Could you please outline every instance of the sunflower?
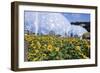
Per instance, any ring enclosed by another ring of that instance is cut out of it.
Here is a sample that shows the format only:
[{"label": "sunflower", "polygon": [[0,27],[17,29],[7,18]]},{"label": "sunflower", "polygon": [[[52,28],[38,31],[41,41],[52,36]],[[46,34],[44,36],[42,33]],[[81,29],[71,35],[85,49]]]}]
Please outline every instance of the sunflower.
[{"label": "sunflower", "polygon": [[50,43],[47,48],[49,51],[52,51],[52,45]]},{"label": "sunflower", "polygon": [[76,50],[79,50],[80,52],[80,46],[76,46]]},{"label": "sunflower", "polygon": [[58,51],[59,51],[59,47],[56,47],[55,50]]}]

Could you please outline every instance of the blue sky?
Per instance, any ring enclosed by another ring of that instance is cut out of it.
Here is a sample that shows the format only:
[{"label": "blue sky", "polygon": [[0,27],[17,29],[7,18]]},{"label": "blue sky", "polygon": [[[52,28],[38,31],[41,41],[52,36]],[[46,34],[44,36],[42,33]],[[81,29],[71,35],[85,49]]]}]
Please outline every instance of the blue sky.
[{"label": "blue sky", "polygon": [[81,13],[61,13],[71,22],[78,22],[76,21],[81,22],[90,22],[90,14],[87,14],[83,13],[85,14]]},{"label": "blue sky", "polygon": [[[71,22],[90,22],[90,14],[80,13],[69,13],[65,12],[67,13],[60,13],[63,15]],[[28,13],[33,14],[31,13],[35,11],[24,11],[26,12],[30,12]],[[55,13],[53,12],[42,12],[45,13]],[[41,13],[41,12],[40,11],[40,13]]]}]

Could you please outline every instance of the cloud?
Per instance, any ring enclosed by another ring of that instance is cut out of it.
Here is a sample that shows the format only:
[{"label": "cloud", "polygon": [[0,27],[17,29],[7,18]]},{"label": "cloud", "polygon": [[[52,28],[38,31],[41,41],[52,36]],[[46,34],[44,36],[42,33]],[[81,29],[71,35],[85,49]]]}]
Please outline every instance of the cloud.
[{"label": "cloud", "polygon": [[73,13],[75,14],[71,14],[72,17],[76,19],[77,18],[78,20],[81,16],[81,14],[77,14]]}]

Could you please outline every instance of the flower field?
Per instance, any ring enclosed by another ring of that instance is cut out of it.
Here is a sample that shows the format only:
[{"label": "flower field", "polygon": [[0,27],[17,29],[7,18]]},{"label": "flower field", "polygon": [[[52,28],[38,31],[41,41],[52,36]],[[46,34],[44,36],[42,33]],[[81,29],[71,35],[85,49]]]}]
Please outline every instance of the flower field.
[{"label": "flower field", "polygon": [[72,59],[85,59],[90,58],[90,42],[85,39],[76,38],[68,37],[64,38],[66,37],[61,37],[50,35],[39,35],[35,36],[34,34],[28,35],[30,34],[25,34],[24,37],[25,35],[24,39],[27,44],[27,46],[25,48],[28,50],[25,52],[27,55],[27,61],[41,61],[56,60],[63,60],[67,59],[65,60]]}]

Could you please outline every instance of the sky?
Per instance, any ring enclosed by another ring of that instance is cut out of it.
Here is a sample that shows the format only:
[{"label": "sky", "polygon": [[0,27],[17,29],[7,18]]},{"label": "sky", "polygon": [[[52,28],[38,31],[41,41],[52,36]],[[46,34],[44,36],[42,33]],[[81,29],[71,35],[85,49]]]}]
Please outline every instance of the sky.
[{"label": "sky", "polygon": [[[63,15],[71,22],[90,22],[90,14],[80,13],[69,13],[65,12],[67,13],[60,13]],[[30,13],[32,12],[31,10]],[[49,13],[48,11],[47,13]],[[28,10],[28,12],[29,12],[29,11]],[[34,12],[34,11],[33,10],[33,12]],[[45,13],[45,12],[44,11],[44,13]],[[50,11],[50,13],[51,13],[51,12]],[[53,13],[53,12],[52,11],[52,13]]]},{"label": "sky", "polygon": [[90,22],[90,14],[87,14],[83,13],[85,14],[81,13],[61,13],[71,22]]}]

